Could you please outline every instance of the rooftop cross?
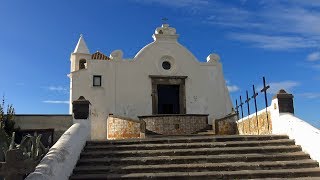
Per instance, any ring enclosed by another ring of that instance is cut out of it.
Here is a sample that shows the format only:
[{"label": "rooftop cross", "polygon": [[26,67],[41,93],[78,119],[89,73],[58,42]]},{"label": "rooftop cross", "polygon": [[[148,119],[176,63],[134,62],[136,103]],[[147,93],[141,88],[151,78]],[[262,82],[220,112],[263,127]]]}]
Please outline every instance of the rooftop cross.
[{"label": "rooftop cross", "polygon": [[166,17],[162,18],[162,20],[163,24],[167,24],[168,18],[164,18]]}]

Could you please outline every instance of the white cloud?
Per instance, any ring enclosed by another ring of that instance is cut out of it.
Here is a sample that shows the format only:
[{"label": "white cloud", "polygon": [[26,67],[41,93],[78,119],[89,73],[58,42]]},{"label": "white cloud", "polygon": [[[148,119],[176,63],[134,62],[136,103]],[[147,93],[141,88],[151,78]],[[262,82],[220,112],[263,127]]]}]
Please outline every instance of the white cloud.
[{"label": "white cloud", "polygon": [[302,48],[318,47],[318,46],[317,42],[309,39],[301,38],[303,37],[291,36],[271,36],[267,35],[255,34],[245,33],[247,34],[241,33],[231,33],[233,34],[229,34],[229,37],[236,40],[248,42],[253,44],[254,46],[265,49],[278,50],[284,50]]},{"label": "white cloud", "polygon": [[56,104],[69,104],[69,101],[65,101],[53,100],[47,100],[43,101],[43,103]]},{"label": "white cloud", "polygon": [[209,4],[209,1],[203,0],[136,0],[136,2],[140,3],[151,4],[156,3],[171,7],[186,7],[197,8],[203,6],[205,6]]},{"label": "white cloud", "polygon": [[316,99],[320,98],[320,93],[316,93],[308,92],[310,93],[306,93],[298,94],[306,98],[311,99]]},{"label": "white cloud", "polygon": [[307,57],[307,60],[310,61],[316,61],[320,60],[320,52],[312,52],[314,53],[310,53]]},{"label": "white cloud", "polygon": [[311,65],[312,68],[318,70],[320,70],[320,64],[315,64]]},{"label": "white cloud", "polygon": [[[271,82],[267,84],[270,86],[270,87],[267,92],[271,94],[275,94],[281,89],[283,89],[288,92],[291,92],[293,88],[299,86],[300,84],[299,82],[293,81],[283,81],[281,82]],[[260,86],[259,89],[262,89],[262,86]]]},{"label": "white cloud", "polygon": [[19,82],[15,84],[18,86],[24,86],[26,84],[22,82]]},{"label": "white cloud", "polygon": [[67,91],[68,89],[62,86],[50,86],[47,88],[51,91]]},{"label": "white cloud", "polygon": [[235,85],[228,85],[227,87],[230,93],[235,92],[239,90],[239,87]]},{"label": "white cloud", "polygon": [[226,80],[227,88],[230,93],[235,92],[239,90],[241,89],[237,86],[235,85],[230,85],[230,81],[228,80]]},{"label": "white cloud", "polygon": [[[243,0],[239,0],[241,6],[237,6],[227,1],[192,0],[137,0],[135,2],[149,4],[156,3],[173,8],[183,7],[183,11],[190,12],[190,19],[215,26],[215,28],[219,27],[224,28],[226,33],[233,32],[237,32],[237,33],[229,35],[229,38],[240,41],[251,43],[254,47],[272,50],[282,50],[306,48],[318,48],[320,44],[320,12],[316,8],[320,8],[320,0],[260,0],[259,2]],[[193,11],[187,11],[190,9],[196,9],[200,16],[194,16]],[[250,3],[255,4],[255,9],[248,8]]]}]

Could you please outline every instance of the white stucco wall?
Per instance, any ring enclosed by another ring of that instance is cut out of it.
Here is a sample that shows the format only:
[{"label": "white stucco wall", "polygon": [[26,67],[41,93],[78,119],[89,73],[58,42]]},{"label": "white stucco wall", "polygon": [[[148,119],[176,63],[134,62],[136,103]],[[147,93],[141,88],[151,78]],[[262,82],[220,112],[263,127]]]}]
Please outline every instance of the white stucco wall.
[{"label": "white stucco wall", "polygon": [[312,159],[317,160],[320,164],[320,143],[319,145],[320,137],[320,130],[312,126],[308,123],[303,120],[296,117],[292,114],[288,113],[280,113],[279,119],[275,121],[273,121],[273,134],[284,134],[288,135],[290,139],[294,139],[297,145],[301,145],[301,146],[303,150],[304,151],[309,154]]},{"label": "white stucco wall", "polygon": [[[202,63],[197,60],[190,51],[177,42],[177,35],[171,32],[169,35],[155,34],[154,37],[155,41],[142,48],[133,59],[122,59],[122,55],[114,54],[113,60],[87,60],[87,69],[77,70],[75,64],[80,58],[76,52],[71,55],[72,71],[70,75],[71,81],[71,96],[70,101],[76,100],[81,96],[83,96],[92,103],[92,130],[91,137],[94,139],[106,139],[106,121],[108,113],[134,118],[138,116],[152,114],[151,80],[148,75],[187,76],[189,77],[185,80],[186,98],[186,110],[187,114],[209,114],[209,124],[212,118],[221,118],[230,113],[232,109],[232,105],[223,75],[222,66],[219,61],[211,61]],[[161,64],[164,57],[170,57],[172,66],[171,70],[163,70]],[[102,75],[102,87],[92,87],[93,75]],[[82,59],[84,54],[79,54]]]},{"label": "white stucco wall", "polygon": [[278,108],[279,107],[278,103],[278,99],[273,99],[272,102],[271,107],[274,107],[271,112],[272,118],[272,133],[274,134],[278,134],[282,135],[283,134],[288,135],[290,139],[294,139],[297,145],[300,145],[305,152],[309,154],[311,158],[319,162],[320,164],[320,144],[318,143],[320,140],[320,130],[314,127],[305,121],[301,119],[294,116],[293,114],[289,113],[279,113]]}]

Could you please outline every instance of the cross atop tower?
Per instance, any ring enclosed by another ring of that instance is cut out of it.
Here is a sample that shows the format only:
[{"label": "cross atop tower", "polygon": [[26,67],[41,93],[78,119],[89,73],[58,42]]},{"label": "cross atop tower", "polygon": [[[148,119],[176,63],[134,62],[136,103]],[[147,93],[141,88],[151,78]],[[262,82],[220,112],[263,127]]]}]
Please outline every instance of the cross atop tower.
[{"label": "cross atop tower", "polygon": [[161,19],[163,23],[163,24],[167,24],[168,18],[165,18],[165,17]]}]

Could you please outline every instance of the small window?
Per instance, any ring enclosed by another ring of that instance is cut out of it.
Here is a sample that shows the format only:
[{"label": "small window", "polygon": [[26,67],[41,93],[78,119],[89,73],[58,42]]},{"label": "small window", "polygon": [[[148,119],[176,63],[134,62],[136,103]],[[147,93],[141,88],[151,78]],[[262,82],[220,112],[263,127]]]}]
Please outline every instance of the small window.
[{"label": "small window", "polygon": [[168,70],[172,67],[171,66],[170,62],[166,61],[165,60],[162,64],[163,69]]},{"label": "small window", "polygon": [[85,69],[86,67],[86,60],[85,59],[81,59],[79,62],[79,69]]},{"label": "small window", "polygon": [[93,78],[93,86],[101,86],[101,75],[94,75]]}]

